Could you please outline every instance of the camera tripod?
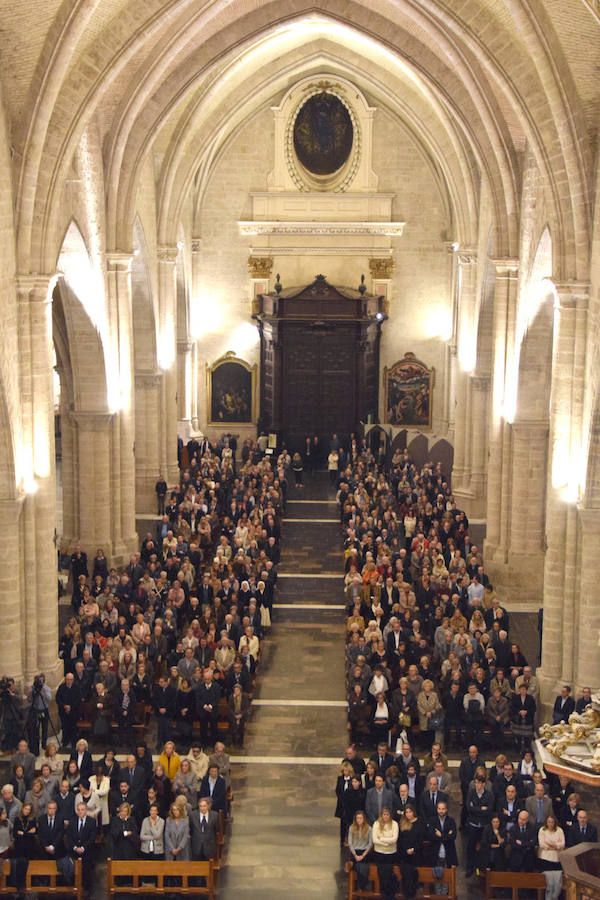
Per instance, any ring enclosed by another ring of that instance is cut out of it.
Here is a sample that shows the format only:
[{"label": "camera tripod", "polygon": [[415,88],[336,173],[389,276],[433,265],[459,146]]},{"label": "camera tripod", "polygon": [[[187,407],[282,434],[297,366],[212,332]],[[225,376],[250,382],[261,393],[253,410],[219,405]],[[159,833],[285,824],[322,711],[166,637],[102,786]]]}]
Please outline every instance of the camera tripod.
[{"label": "camera tripod", "polygon": [[28,739],[25,723],[16,702],[17,698],[11,694],[7,687],[3,687],[0,693],[0,705],[2,712],[2,738],[1,745],[3,750],[15,750],[18,744],[21,739]]},{"label": "camera tripod", "polygon": [[[39,755],[39,728],[42,723],[42,742],[45,746],[48,730],[48,722],[50,725],[59,749],[61,749],[62,745],[45,699],[42,692],[43,684],[39,684],[36,677],[32,688],[31,705],[28,712],[26,728],[27,732],[30,751],[37,756]],[[36,708],[36,699],[41,699],[42,709]]]}]

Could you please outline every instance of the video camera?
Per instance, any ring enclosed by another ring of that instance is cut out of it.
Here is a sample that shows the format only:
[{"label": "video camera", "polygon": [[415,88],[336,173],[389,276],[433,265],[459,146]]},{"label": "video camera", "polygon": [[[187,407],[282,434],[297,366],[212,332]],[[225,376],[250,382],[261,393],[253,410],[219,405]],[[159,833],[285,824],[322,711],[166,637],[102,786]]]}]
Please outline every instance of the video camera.
[{"label": "video camera", "polygon": [[3,696],[9,693],[12,681],[12,680],[5,676],[0,677],[0,695]]},{"label": "video camera", "polygon": [[41,693],[45,683],[45,679],[43,675],[39,675],[34,677],[32,688],[33,694],[37,694]]}]

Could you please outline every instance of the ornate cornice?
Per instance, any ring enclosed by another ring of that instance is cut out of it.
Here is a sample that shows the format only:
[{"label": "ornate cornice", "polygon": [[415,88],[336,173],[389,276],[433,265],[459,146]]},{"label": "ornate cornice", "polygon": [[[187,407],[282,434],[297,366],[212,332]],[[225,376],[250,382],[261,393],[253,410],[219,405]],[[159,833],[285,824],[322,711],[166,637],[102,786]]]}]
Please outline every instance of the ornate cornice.
[{"label": "ornate cornice", "polygon": [[202,249],[202,238],[196,237],[191,239],[191,249],[192,253],[199,253]]},{"label": "ornate cornice", "polygon": [[392,276],[395,263],[392,257],[383,258],[375,257],[369,258],[369,267],[372,278],[379,280],[389,280]]},{"label": "ornate cornice", "polygon": [[406,223],[402,222],[342,222],[322,221],[318,222],[250,221],[237,221],[241,236],[262,235],[367,235],[395,237],[401,237]]},{"label": "ornate cornice", "polygon": [[258,278],[262,279],[269,278],[270,276],[273,265],[273,258],[269,256],[249,256],[247,261],[249,273],[251,278]]}]

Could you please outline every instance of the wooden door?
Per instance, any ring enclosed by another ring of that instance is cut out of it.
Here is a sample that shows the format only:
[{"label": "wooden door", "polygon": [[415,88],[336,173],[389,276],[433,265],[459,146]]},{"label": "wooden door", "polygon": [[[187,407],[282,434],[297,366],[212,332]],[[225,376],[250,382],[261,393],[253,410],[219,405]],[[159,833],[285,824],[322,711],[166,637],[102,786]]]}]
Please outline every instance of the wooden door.
[{"label": "wooden door", "polygon": [[301,449],[306,435],[316,433],[325,441],[334,431],[344,436],[354,429],[357,415],[355,389],[356,353],[355,326],[347,323],[320,325],[305,323],[286,323],[283,344],[283,369],[282,390],[283,426],[288,446]]}]

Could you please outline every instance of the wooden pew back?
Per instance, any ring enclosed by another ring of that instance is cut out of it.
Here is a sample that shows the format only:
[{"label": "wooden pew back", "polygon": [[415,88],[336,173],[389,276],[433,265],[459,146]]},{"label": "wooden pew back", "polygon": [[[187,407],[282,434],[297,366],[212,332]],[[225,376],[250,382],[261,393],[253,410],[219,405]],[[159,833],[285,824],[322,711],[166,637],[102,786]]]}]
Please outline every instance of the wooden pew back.
[{"label": "wooden pew back", "polygon": [[[188,861],[184,862],[135,860],[113,860],[109,858],[107,862],[107,896],[108,900],[119,894],[155,894],[174,893],[181,896],[203,896],[213,900],[214,896],[214,876],[212,860],[206,861]],[[190,883],[190,879],[204,878],[206,882],[204,886]],[[165,884],[165,879],[176,878],[180,880],[176,885]],[[125,884],[121,881],[125,878],[129,879]]]},{"label": "wooden pew back", "polygon": [[[433,900],[444,897],[448,900],[456,900],[456,867],[445,869],[441,879],[435,878],[431,867],[418,867],[418,874],[420,886],[417,896],[420,900]],[[381,895],[380,884],[376,865],[371,864],[369,868],[369,880],[372,884],[372,890],[360,890],[357,884],[356,873],[350,862],[347,867],[349,877],[348,900],[378,900]],[[448,893],[444,895],[433,892],[435,883],[445,883],[448,887]],[[401,884],[401,874],[400,867],[394,865],[394,872],[399,883]],[[396,900],[405,900],[401,889],[395,893]]]},{"label": "wooden pew back", "polygon": [[519,900],[519,891],[532,890],[537,891],[537,900],[544,900],[546,888],[546,880],[542,872],[514,872],[486,870],[485,894],[486,900],[494,900],[497,896],[496,891],[510,889],[512,900]]}]

